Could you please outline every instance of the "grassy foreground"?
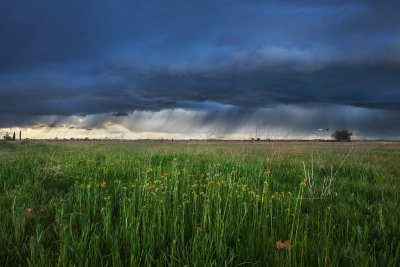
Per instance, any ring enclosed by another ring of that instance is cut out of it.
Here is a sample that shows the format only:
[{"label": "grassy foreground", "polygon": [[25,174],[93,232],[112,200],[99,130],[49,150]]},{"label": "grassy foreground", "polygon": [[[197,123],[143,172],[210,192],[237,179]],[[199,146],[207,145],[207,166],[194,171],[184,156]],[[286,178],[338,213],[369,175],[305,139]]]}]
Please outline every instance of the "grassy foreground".
[{"label": "grassy foreground", "polygon": [[94,266],[98,265],[119,266],[166,266],[250,266],[400,266],[400,143],[274,143],[198,144],[142,142],[110,143],[85,142],[44,144],[38,143],[23,143],[13,144],[1,142],[0,148],[0,266],[30,265],[35,266],[61,265]]}]

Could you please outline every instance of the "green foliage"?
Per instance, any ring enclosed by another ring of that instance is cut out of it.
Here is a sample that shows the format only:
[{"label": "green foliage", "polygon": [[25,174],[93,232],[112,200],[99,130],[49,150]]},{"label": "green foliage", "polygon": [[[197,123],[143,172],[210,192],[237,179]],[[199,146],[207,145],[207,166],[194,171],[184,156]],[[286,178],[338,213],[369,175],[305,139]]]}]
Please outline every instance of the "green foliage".
[{"label": "green foliage", "polygon": [[[100,143],[79,142],[52,145],[30,143],[16,144],[11,159],[0,163],[0,266],[31,265],[35,266],[68,265],[164,266],[168,265],[227,266],[247,265],[266,266],[328,266],[398,266],[400,262],[400,214],[399,209],[400,178],[396,166],[400,166],[399,145],[344,143],[337,144],[319,143],[219,144],[117,143]],[[315,188],[322,186],[326,177],[334,177],[330,194],[322,198],[309,196],[304,170],[313,174]]]},{"label": "green foliage", "polygon": [[15,149],[15,148],[14,144],[12,144],[4,140],[0,140],[0,150],[11,150]]},{"label": "green foliage", "polygon": [[333,138],[337,141],[351,141],[351,139],[352,133],[347,130],[341,129],[343,130],[337,130],[332,134],[332,138]]}]

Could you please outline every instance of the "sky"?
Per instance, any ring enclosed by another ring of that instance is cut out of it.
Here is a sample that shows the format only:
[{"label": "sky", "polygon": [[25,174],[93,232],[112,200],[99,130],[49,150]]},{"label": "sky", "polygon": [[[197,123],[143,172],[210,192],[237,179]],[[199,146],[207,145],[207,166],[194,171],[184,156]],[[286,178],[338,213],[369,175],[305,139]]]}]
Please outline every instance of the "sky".
[{"label": "sky", "polygon": [[[348,129],[358,139],[400,139],[400,1],[282,0],[278,1],[244,0],[215,1],[163,0],[130,1],[124,0],[115,1],[23,0],[19,1],[1,0],[0,5],[0,135],[22,129],[24,137],[35,138],[154,138],[173,138],[177,139],[208,138],[234,139],[265,138],[303,139],[328,138],[335,129]],[[328,132],[319,132],[318,128],[330,128]]]}]

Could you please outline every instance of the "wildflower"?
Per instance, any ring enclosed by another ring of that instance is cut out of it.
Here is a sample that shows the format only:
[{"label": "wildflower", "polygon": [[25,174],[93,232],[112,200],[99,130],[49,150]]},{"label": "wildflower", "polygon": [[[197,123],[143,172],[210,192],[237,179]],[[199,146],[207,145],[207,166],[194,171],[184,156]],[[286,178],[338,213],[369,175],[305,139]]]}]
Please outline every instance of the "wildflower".
[{"label": "wildflower", "polygon": [[338,194],[338,193],[336,192],[334,193],[337,198]]},{"label": "wildflower", "polygon": [[86,185],[80,184],[80,188],[84,188],[85,186]]},{"label": "wildflower", "polygon": [[126,187],[122,187],[123,190],[126,190],[128,188]]},{"label": "wildflower", "polygon": [[306,184],[307,180],[305,177],[303,180],[303,184],[306,188],[307,182]]},{"label": "wildflower", "polygon": [[328,210],[332,209],[330,208],[332,207],[328,206]]},{"label": "wildflower", "polygon": [[271,198],[274,198],[274,195],[272,195]]},{"label": "wildflower", "polygon": [[105,188],[104,187],[106,186],[106,182],[104,180],[101,185],[101,187]]}]

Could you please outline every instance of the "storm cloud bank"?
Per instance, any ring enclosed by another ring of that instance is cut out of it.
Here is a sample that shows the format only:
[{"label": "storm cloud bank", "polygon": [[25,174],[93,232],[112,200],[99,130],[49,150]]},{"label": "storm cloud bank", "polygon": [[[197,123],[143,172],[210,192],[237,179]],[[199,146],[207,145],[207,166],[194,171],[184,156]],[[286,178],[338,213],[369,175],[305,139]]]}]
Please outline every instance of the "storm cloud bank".
[{"label": "storm cloud bank", "polygon": [[65,126],[95,129],[105,128],[107,123],[118,124],[132,132],[146,131],[192,135],[207,133],[223,135],[258,131],[282,133],[280,135],[311,136],[317,127],[348,128],[361,136],[395,138],[400,132],[400,18],[397,13],[400,4],[397,0],[380,3],[373,1],[222,1],[202,1],[196,4],[180,0],[168,5],[161,1],[149,1],[137,3],[122,1],[115,3],[104,1],[72,3],[68,1],[43,1],[18,3],[6,1],[0,4],[0,128],[48,126]]},{"label": "storm cloud bank", "polygon": [[[333,130],[342,128],[349,129],[354,135],[356,139],[397,139],[400,126],[397,122],[400,120],[400,116],[396,112],[344,106],[275,105],[268,108],[241,108],[213,103],[206,103],[201,107],[190,109],[179,108],[171,109],[163,109],[159,111],[135,111],[123,115],[107,114],[98,114],[75,116],[51,115],[27,117],[25,121],[19,121],[20,125],[32,129],[46,129],[47,134],[41,135],[42,139],[54,137],[65,138],[76,137],[76,129],[82,129],[87,131],[80,137],[107,138],[115,138],[114,133],[123,138],[163,138],[174,137],[182,139],[210,139],[244,139],[253,138],[292,139],[329,138]],[[322,127],[331,129],[327,132],[321,132],[317,130]]]}]

